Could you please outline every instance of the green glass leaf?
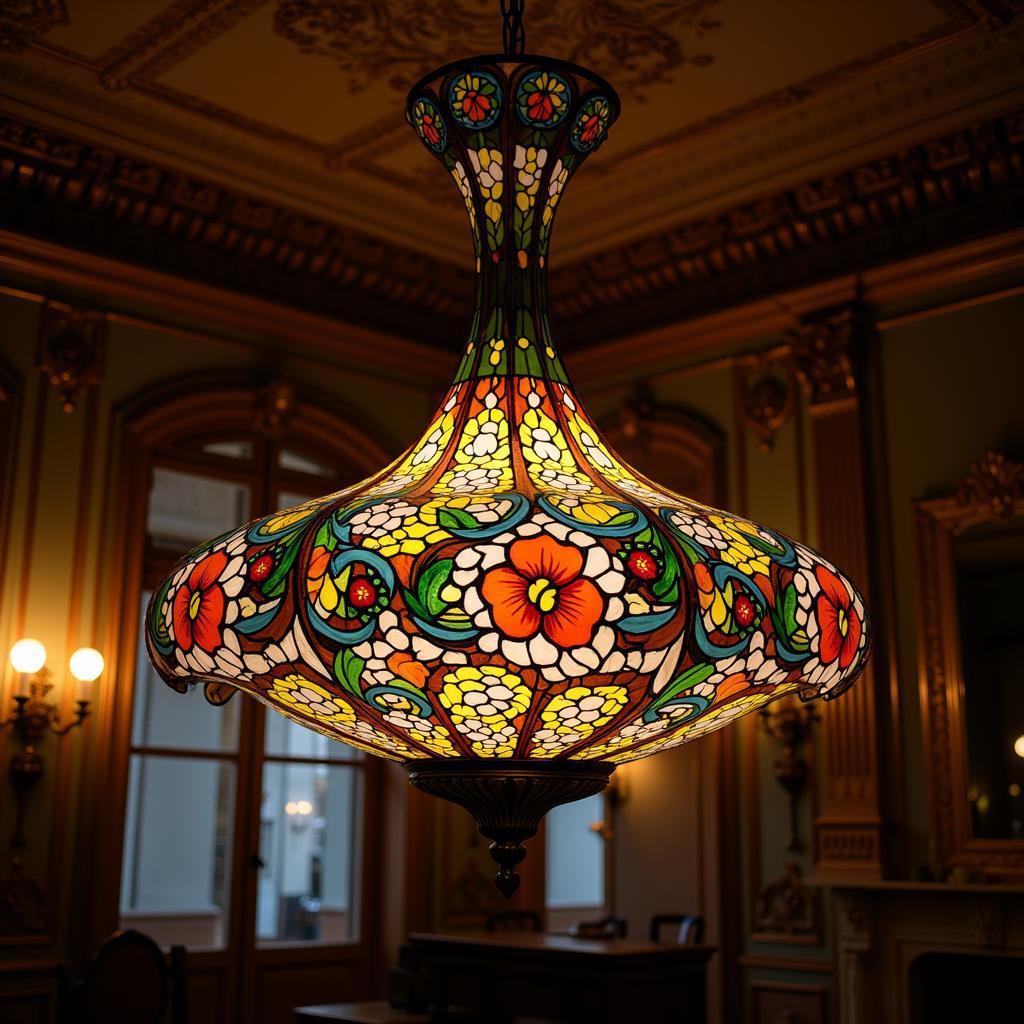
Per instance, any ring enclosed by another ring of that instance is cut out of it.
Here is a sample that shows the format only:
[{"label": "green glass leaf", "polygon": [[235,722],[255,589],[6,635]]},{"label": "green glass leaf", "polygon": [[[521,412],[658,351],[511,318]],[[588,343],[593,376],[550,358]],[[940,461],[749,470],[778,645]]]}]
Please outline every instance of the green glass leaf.
[{"label": "green glass leaf", "polygon": [[442,508],[438,514],[438,524],[443,528],[448,530],[457,529],[477,529],[480,525],[477,519],[470,514],[461,509],[453,508]]},{"label": "green glass leaf", "polygon": [[692,666],[674,679],[657,697],[652,703],[651,710],[657,710],[681,693],[706,680],[715,670],[713,665],[705,664],[700,664]]},{"label": "green glass leaf", "polygon": [[365,665],[365,661],[354,653],[352,649],[346,647],[339,651],[334,662],[334,671],[335,677],[345,690],[358,699],[362,700],[362,693],[360,682]]}]

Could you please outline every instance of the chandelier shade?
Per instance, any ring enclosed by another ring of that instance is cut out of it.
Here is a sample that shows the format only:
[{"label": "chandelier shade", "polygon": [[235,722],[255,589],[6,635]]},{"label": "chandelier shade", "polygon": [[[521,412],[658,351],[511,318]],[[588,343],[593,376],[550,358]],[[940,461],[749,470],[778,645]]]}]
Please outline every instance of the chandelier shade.
[{"label": "chandelier shade", "polygon": [[863,666],[870,638],[863,599],[849,580],[821,555],[773,530],[665,490],[626,464],[603,440],[569,382],[547,323],[546,274],[553,222],[569,178],[604,141],[621,108],[614,90],[593,72],[549,58],[503,55],[457,62],[422,80],[410,93],[406,116],[422,143],[441,163],[465,201],[477,269],[475,314],[454,380],[421,438],[380,474],[345,490],[257,520],[189,552],[156,590],[146,619],[149,653],[163,679],[182,692],[200,680],[216,702],[236,687],[304,725],[370,753],[405,762],[416,785],[469,806],[496,844],[515,844],[537,824],[484,824],[482,804],[514,786],[531,788],[537,817],[555,803],[600,789],[615,766],[693,740],[786,694],[831,699],[847,688]]}]

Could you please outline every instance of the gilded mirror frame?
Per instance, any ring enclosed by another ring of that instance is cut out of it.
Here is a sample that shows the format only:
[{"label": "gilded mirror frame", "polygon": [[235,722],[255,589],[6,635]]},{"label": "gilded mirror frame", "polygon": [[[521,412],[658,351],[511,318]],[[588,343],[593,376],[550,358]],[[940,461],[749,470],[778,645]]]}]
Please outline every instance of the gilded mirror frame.
[{"label": "gilded mirror frame", "polygon": [[972,527],[1024,518],[1024,465],[991,450],[942,496],[914,503],[917,542],[919,682],[925,764],[928,777],[931,866],[943,872],[960,869],[1007,881],[1024,879],[1024,839],[977,838],[972,833],[968,793],[969,785],[964,690],[954,554],[954,540]]}]

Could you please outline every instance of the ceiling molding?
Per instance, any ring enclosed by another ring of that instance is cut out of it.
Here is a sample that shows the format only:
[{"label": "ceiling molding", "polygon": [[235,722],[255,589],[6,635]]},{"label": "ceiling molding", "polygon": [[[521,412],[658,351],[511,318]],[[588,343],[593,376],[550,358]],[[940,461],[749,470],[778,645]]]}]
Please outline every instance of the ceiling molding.
[{"label": "ceiling molding", "polygon": [[[49,32],[63,6],[52,0],[0,0],[0,11],[30,8],[40,16],[13,56],[0,52],[0,93],[13,117],[281,204],[462,266],[467,256],[459,195],[435,168],[399,115],[405,86],[417,73],[455,53],[486,49],[496,23],[467,0],[321,2],[309,0],[170,0],[121,37],[112,29],[100,53],[70,27]],[[838,46],[834,34],[824,33],[834,60],[796,61],[788,78],[752,65],[739,43],[743,23],[781,34],[774,42],[802,55],[808,48],[782,10],[766,20],[746,18],[718,0],[592,4],[568,2],[533,9],[528,28],[538,38],[558,39],[562,53],[611,74],[633,108],[566,202],[559,221],[558,251],[570,263],[795,183],[1024,103],[1024,24],[1013,16],[1024,8],[1021,0],[920,0],[914,9],[932,7],[932,17],[912,17],[900,31],[865,29],[862,46]],[[270,104],[248,103],[211,81],[210,52],[259,63],[261,54],[293,82],[308,73],[308,93],[325,113],[318,119],[284,116]],[[692,99],[717,90],[708,76],[730,65],[755,87],[741,90],[720,108]],[[332,82],[351,117],[337,118]]]},{"label": "ceiling molding", "polygon": [[[817,282],[828,281],[1024,224],[1024,109],[700,219],[552,273],[551,292],[557,332],[567,349],[588,347]],[[0,121],[0,215],[8,230],[215,286],[258,295],[265,300],[450,350],[465,334],[473,291],[471,274],[434,259],[271,203],[12,120]]]},{"label": "ceiling molding", "polygon": [[1021,110],[800,185],[726,210],[552,272],[552,306],[557,312],[560,338],[567,348],[580,347],[814,282],[900,259],[1024,222],[1024,114]]},{"label": "ceiling molding", "polygon": [[213,284],[259,294],[275,301],[410,338],[449,346],[464,333],[472,276],[425,255],[264,201],[12,120],[0,120],[0,214],[7,228]]}]

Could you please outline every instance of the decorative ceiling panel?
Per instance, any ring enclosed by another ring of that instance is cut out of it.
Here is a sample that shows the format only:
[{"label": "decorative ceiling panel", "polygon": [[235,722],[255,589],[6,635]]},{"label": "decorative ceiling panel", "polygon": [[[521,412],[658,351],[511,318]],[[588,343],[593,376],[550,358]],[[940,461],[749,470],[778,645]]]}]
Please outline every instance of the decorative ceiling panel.
[{"label": "decorative ceiling panel", "polygon": [[[0,58],[0,101],[3,112],[139,155],[463,266],[469,253],[458,194],[433,169],[402,116],[405,91],[420,74],[454,57],[499,49],[500,21],[494,0],[143,0],[0,0],[0,35],[14,42]],[[556,261],[589,258],[782,187],[943,131],[1012,110],[1024,99],[1024,45],[1012,19],[1022,6],[1017,0],[867,0],[859,4],[830,0],[767,4],[751,0],[536,0],[526,10],[527,47],[583,62],[608,77],[623,94],[623,117],[566,205],[558,231]]]}]

